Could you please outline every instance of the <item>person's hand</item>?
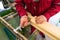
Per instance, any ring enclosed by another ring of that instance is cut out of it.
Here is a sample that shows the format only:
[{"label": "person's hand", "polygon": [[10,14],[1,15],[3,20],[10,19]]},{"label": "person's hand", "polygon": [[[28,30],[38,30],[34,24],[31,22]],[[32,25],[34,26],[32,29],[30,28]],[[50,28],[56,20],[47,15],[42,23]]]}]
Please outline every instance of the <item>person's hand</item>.
[{"label": "person's hand", "polygon": [[28,17],[25,15],[21,17],[20,22],[20,26],[23,28],[28,25]]},{"label": "person's hand", "polygon": [[42,15],[35,18],[36,23],[40,24],[44,22],[45,21],[47,21],[46,17]]}]

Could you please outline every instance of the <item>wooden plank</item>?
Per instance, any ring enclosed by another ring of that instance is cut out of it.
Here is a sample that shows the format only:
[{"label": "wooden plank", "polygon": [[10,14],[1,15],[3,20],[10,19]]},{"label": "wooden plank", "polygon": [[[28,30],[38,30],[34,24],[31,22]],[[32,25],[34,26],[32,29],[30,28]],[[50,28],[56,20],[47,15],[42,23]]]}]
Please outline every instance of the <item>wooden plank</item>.
[{"label": "wooden plank", "polygon": [[12,12],[12,13],[9,14],[2,17],[3,19],[8,20],[9,20],[15,17],[16,15],[17,17],[17,13]]},{"label": "wooden plank", "polygon": [[[27,38],[20,33],[18,31],[14,32],[14,28],[7,22],[1,17],[0,16],[0,21],[2,21],[5,25],[8,29],[9,27],[9,29],[17,38],[21,39],[22,38],[24,40],[29,40]],[[16,32],[17,32],[17,33],[16,34]]]},{"label": "wooden plank", "polygon": [[4,18],[10,15],[14,14],[14,12],[12,12],[2,17],[3,18]]},{"label": "wooden plank", "polygon": [[30,17],[30,22],[32,26],[33,26],[40,31],[41,31],[45,34],[47,35],[54,40],[60,40],[60,28],[57,27],[53,25],[48,23],[49,22],[44,22],[41,24],[37,24],[35,21],[35,17],[32,17],[31,14],[28,14],[29,19]]}]

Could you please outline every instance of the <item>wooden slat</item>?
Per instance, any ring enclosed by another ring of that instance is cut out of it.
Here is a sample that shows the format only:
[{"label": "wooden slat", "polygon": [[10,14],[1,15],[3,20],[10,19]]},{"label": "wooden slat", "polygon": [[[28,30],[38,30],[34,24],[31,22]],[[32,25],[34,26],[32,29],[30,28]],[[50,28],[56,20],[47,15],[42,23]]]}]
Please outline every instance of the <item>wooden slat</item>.
[{"label": "wooden slat", "polygon": [[41,24],[37,24],[35,21],[35,17],[32,17],[31,14],[28,14],[29,19],[30,17],[30,22],[32,26],[33,26],[40,31],[41,31],[45,34],[47,35],[54,40],[60,40],[60,28],[57,27],[53,25],[48,23],[49,22],[44,22]]},{"label": "wooden slat", "polygon": [[13,12],[11,13],[9,13],[9,14],[2,17],[3,19],[8,20],[12,19],[13,18],[19,14]]},{"label": "wooden slat", "polygon": [[10,15],[14,14],[14,12],[12,12],[2,17],[3,18],[4,18]]}]

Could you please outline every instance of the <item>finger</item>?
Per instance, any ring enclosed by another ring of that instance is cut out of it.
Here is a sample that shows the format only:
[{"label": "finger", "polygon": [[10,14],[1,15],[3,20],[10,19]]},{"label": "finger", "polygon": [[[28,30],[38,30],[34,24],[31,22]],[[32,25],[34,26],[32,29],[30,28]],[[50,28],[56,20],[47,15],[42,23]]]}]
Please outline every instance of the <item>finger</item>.
[{"label": "finger", "polygon": [[22,27],[24,24],[24,20],[20,20],[20,26]]},{"label": "finger", "polygon": [[23,26],[25,21],[27,20],[25,18],[21,18],[20,22],[20,26]]},{"label": "finger", "polygon": [[20,26],[22,27],[23,26],[23,22],[20,22]]},{"label": "finger", "polygon": [[28,20],[24,20],[22,24],[22,28],[25,28],[23,27],[27,26],[28,22]]},{"label": "finger", "polygon": [[36,21],[36,23],[40,24],[44,22],[42,21],[38,21],[40,20]]},{"label": "finger", "polygon": [[21,25],[21,28],[24,28],[24,21]]},{"label": "finger", "polygon": [[25,22],[24,27],[28,25],[28,22]]},{"label": "finger", "polygon": [[41,24],[43,21],[43,19],[38,17],[37,16],[36,23]]}]

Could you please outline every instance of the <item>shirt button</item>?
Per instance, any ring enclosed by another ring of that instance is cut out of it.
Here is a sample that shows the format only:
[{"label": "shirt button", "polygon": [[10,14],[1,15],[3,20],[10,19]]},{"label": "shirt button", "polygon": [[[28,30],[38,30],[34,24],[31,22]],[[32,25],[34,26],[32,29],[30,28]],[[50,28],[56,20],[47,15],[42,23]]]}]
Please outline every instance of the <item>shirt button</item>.
[{"label": "shirt button", "polygon": [[36,10],[36,7],[33,8]]}]

